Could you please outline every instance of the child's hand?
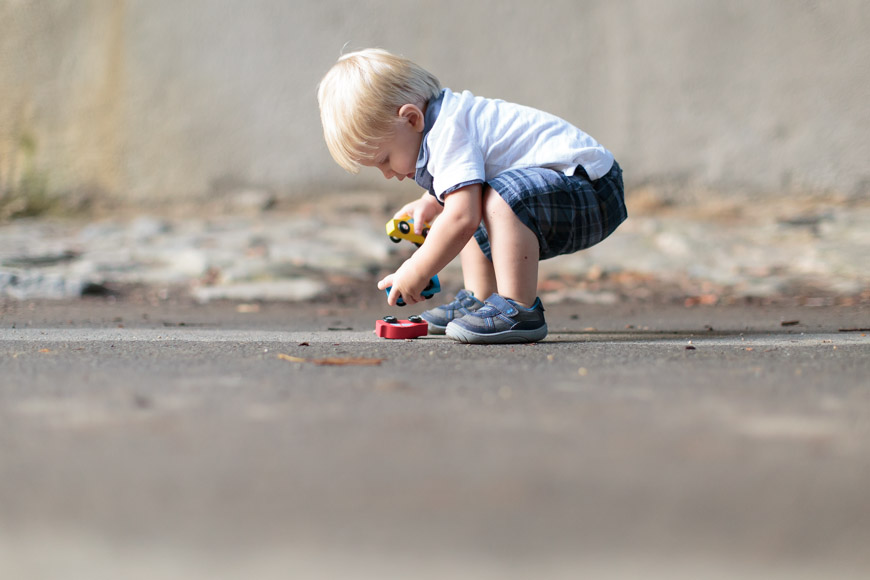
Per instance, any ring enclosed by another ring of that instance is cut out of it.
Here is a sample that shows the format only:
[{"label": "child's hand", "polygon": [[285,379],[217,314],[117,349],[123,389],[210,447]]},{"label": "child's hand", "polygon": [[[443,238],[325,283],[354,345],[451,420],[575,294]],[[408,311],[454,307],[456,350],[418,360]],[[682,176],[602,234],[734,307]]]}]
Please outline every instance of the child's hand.
[{"label": "child's hand", "polygon": [[415,234],[422,234],[424,223],[430,223],[436,216],[440,214],[443,208],[432,195],[425,193],[421,198],[405,205],[394,215],[394,220],[407,216],[413,217],[414,225]]},{"label": "child's hand", "polygon": [[421,276],[414,271],[413,267],[409,266],[409,262],[405,262],[396,272],[387,276],[378,282],[378,288],[383,291],[392,286],[388,298],[388,304],[395,307],[400,296],[406,304],[414,304],[425,300],[422,293],[429,283],[430,276]]}]

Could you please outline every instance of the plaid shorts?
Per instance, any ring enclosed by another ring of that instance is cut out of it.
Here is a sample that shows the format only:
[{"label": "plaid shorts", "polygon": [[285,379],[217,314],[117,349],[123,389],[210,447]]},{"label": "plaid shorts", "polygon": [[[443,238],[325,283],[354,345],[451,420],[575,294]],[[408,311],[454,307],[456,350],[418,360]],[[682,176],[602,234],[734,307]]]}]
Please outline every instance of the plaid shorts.
[{"label": "plaid shorts", "polygon": [[[574,176],[568,176],[559,171],[538,167],[510,170],[499,174],[487,183],[506,201],[520,220],[534,232],[539,242],[539,256],[541,260],[575,252],[592,246],[607,238],[627,217],[621,168],[615,161],[610,173],[592,182],[583,168],[578,167]],[[474,236],[484,254],[491,259],[491,251],[486,227],[482,222]]]}]

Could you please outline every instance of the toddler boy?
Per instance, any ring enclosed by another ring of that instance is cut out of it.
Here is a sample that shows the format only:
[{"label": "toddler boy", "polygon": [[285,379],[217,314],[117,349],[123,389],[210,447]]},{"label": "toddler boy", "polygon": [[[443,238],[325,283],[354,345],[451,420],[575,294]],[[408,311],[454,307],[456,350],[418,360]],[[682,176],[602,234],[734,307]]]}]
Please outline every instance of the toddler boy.
[{"label": "toddler boy", "polygon": [[393,286],[387,302],[394,306],[399,298],[411,304],[423,301],[421,293],[431,278],[459,255],[465,287],[451,303],[422,313],[432,334],[442,334],[464,343],[513,343],[541,341],[547,334],[544,309],[537,295],[538,261],[587,248],[607,238],[626,217],[622,173],[611,152],[581,130],[556,116],[528,107],[442,88],[436,77],[413,62],[378,48],[344,54],[324,77],[317,90],[325,141],[335,161],[354,174],[362,166],[379,168],[385,178],[414,179],[427,193],[401,208],[394,216],[411,215],[418,233],[424,222],[433,222],[425,242],[398,270],[378,282],[380,290]]}]

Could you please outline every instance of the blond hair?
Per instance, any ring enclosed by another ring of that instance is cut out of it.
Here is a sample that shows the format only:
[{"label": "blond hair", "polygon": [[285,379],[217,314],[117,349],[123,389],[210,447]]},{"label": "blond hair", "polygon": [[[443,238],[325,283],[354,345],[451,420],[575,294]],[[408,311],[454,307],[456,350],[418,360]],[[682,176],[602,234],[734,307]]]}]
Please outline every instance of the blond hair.
[{"label": "blond hair", "polygon": [[325,140],[331,155],[340,166],[352,173],[358,173],[361,160],[370,159],[379,142],[392,134],[398,118],[398,109],[405,104],[414,104],[423,108],[429,99],[436,97],[441,93],[441,85],[433,75],[408,59],[380,49],[367,49],[342,55],[320,82],[317,94]]}]

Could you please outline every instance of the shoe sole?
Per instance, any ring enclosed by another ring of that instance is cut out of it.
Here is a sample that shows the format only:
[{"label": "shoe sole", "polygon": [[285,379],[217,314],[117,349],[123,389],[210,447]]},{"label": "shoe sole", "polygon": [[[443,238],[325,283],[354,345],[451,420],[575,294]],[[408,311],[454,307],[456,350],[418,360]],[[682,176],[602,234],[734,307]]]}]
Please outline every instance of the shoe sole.
[{"label": "shoe sole", "polygon": [[428,323],[429,334],[434,335],[443,335],[446,333],[446,329],[449,324],[455,320],[465,315],[458,316],[460,317],[455,318],[447,323],[447,325],[442,326],[435,323],[427,319],[421,315],[421,318]]},{"label": "shoe sole", "polygon": [[445,335],[446,325],[441,326],[429,320],[423,315],[420,316],[424,321],[428,323],[428,333],[434,335]]},{"label": "shoe sole", "polygon": [[451,323],[447,326],[445,334],[450,338],[459,342],[469,344],[512,344],[537,342],[546,337],[548,333],[548,329],[546,324],[537,329],[531,330],[510,330],[493,333],[481,334],[470,331],[460,326]]},{"label": "shoe sole", "polygon": [[439,326],[429,322],[428,325],[428,330],[429,334],[434,335],[444,335],[446,331],[446,326]]}]

